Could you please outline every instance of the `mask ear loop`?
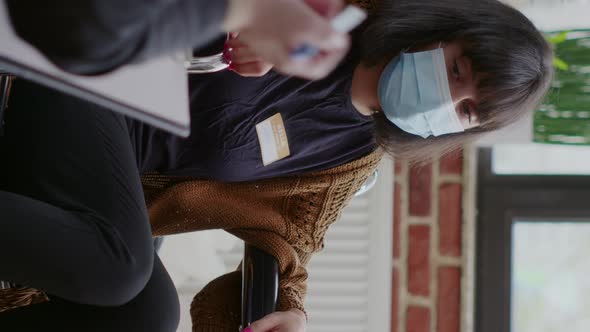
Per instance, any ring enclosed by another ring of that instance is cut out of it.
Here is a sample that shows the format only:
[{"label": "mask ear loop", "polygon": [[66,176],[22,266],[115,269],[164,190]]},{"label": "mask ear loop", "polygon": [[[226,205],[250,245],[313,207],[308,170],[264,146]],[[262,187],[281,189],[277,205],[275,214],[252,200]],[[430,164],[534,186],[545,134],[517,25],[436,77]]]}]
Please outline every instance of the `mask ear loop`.
[{"label": "mask ear loop", "polygon": [[[414,44],[412,44],[412,45],[405,48],[400,51],[400,54],[407,53],[409,50],[410,49],[416,45]],[[441,41],[439,41],[438,48],[443,48],[442,45],[443,47],[443,42]]]},{"label": "mask ear loop", "polygon": [[408,53],[409,50],[415,46],[416,46],[416,43],[412,43],[412,44],[408,46],[400,51],[400,54],[404,53]]}]

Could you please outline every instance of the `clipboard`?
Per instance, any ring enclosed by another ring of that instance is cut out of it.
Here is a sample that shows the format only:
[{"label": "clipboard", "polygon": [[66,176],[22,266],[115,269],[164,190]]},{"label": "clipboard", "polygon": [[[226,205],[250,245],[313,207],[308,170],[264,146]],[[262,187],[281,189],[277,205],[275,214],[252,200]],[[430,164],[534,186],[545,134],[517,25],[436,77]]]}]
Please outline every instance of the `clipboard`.
[{"label": "clipboard", "polygon": [[136,64],[127,65],[103,75],[93,76],[84,76],[67,73],[54,65],[36,49],[18,37],[12,27],[4,1],[0,1],[0,70],[10,72],[18,77],[30,80],[101,105],[112,110],[183,137],[187,137],[190,132],[190,116],[187,69],[182,58],[183,54],[164,56]]}]

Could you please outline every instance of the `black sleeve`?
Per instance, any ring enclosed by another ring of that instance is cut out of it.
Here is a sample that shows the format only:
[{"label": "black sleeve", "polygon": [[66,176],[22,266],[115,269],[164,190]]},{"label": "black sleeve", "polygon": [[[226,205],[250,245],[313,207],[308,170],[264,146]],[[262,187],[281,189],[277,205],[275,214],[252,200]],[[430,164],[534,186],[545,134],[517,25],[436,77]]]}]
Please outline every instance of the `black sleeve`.
[{"label": "black sleeve", "polygon": [[221,33],[221,25],[227,6],[227,0],[53,0],[7,0],[6,2],[13,27],[19,36],[37,48],[59,67],[71,72],[81,74],[95,74],[111,70],[121,65],[138,61],[180,48],[193,48],[203,45]]}]

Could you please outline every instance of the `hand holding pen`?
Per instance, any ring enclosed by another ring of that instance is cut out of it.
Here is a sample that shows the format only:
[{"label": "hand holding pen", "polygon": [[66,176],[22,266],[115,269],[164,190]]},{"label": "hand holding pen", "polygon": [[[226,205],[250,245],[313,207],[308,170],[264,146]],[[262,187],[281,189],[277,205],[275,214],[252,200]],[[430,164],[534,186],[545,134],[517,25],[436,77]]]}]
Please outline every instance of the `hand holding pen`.
[{"label": "hand holding pen", "polygon": [[[349,12],[345,16],[350,16],[350,10],[342,11],[344,3],[339,0],[235,0],[239,1],[257,1],[262,6],[258,12],[249,15],[256,18],[241,29],[231,29],[239,32],[239,37],[228,42],[228,55],[232,62],[232,69],[245,76],[259,76],[272,68],[284,74],[298,76],[310,79],[318,79],[324,77],[335,68],[346,54],[350,46],[349,36],[345,33],[352,29],[341,29],[342,23],[333,24],[332,20],[338,18],[340,13]],[[357,9],[357,12],[365,13]]]}]

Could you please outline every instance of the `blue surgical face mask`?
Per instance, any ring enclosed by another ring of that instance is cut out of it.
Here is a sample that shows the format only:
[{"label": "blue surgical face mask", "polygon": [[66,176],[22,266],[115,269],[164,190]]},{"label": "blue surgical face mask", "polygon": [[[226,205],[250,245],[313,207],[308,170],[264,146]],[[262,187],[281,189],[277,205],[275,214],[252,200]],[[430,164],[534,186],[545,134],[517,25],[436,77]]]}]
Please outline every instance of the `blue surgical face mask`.
[{"label": "blue surgical face mask", "polygon": [[444,55],[442,47],[429,51],[410,53],[402,53],[388,64],[381,75],[378,85],[378,97],[385,116],[395,125],[406,132],[426,138],[431,135],[436,136],[465,131],[456,113],[450,92]]}]

